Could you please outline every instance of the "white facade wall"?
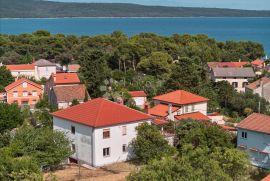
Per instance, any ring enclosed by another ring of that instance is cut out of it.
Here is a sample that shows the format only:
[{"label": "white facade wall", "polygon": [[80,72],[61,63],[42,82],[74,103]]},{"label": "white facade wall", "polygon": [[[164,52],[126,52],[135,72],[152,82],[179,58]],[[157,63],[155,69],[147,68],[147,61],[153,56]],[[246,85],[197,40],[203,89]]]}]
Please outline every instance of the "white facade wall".
[{"label": "white facade wall", "polygon": [[221,78],[216,78],[212,77],[212,80],[216,82],[222,81],[226,81],[230,83],[231,86],[233,83],[233,82],[237,82],[238,83],[238,87],[237,87],[234,89],[238,92],[245,92],[245,87],[243,87],[243,83],[246,82],[244,83],[248,83],[248,79],[246,78],[247,79],[243,78],[235,78],[237,79],[231,78],[225,78],[227,79]]},{"label": "white facade wall", "polygon": [[133,97],[133,99],[135,102],[136,106],[141,107],[139,108],[144,108],[144,106],[146,102],[146,97]]},{"label": "white facade wall", "polygon": [[25,76],[28,77],[35,77],[35,71],[33,70],[12,70],[11,73],[13,77]]},{"label": "white facade wall", "polygon": [[[195,112],[200,112],[205,115],[207,115],[207,102],[200,102],[202,103],[191,104],[182,106],[181,110],[181,114],[183,114]],[[186,113],[186,107],[189,107],[187,108],[188,110]],[[194,110],[192,110],[192,108],[194,105]]]},{"label": "white facade wall", "polygon": [[49,66],[41,67],[35,66],[35,76],[37,80],[39,80],[44,77],[47,79],[49,79],[49,78],[53,72],[55,75],[56,71],[56,66]]},{"label": "white facade wall", "polygon": [[[263,96],[269,103],[270,101],[270,83],[266,83],[268,84],[263,85]],[[260,95],[261,97],[262,88],[260,87],[256,88],[258,89],[253,90],[253,93],[256,94],[256,93]]]},{"label": "white facade wall", "polygon": [[[117,125],[108,127],[100,128],[95,129],[94,134],[94,144],[95,142],[94,151],[94,166],[98,166],[97,167],[117,162],[125,161],[134,158],[134,154],[132,153],[132,149],[130,146],[131,141],[137,136],[137,133],[135,129],[139,124],[145,122],[145,121],[139,121],[141,122],[137,122],[126,124]],[[105,128],[109,128],[110,130],[110,138],[104,139],[103,138],[103,129]],[[110,156],[107,157],[103,157],[103,148],[108,148],[106,147],[110,147]],[[127,134],[125,135],[122,134],[122,129],[123,125],[127,127]],[[126,144],[128,148],[126,153],[123,153],[122,148],[123,144]],[[151,124],[151,120],[146,121]]]},{"label": "white facade wall", "polygon": [[[256,166],[270,169],[270,135],[258,132],[242,129],[238,128],[237,133],[237,146],[244,146],[246,147],[245,151],[249,154],[251,163]],[[247,132],[247,138],[242,138],[242,132]],[[251,149],[256,149],[260,151],[255,151]],[[258,152],[261,151],[265,152],[266,153]]]},{"label": "white facade wall", "polygon": [[[53,129],[56,130],[66,133],[67,137],[71,140],[74,145],[75,143],[76,152],[70,157],[72,158],[80,160],[80,163],[85,163],[91,165],[92,165],[92,147],[93,143],[92,142],[93,128],[80,124],[70,121],[54,117],[53,120]],[[71,134],[71,126],[75,126],[75,134]]]},{"label": "white facade wall", "polygon": [[[132,123],[122,124],[101,128],[93,128],[82,124],[74,123],[74,122],[54,117],[53,120],[53,129],[64,132],[73,143],[76,147],[76,152],[71,157],[83,163],[97,167],[117,162],[125,161],[134,158],[134,155],[130,146],[131,141],[136,137],[137,133],[135,129],[140,123],[146,122],[151,123],[150,119]],[[110,129],[110,138],[103,139],[103,130],[108,128]],[[103,148],[107,148],[110,147],[110,156],[103,157]],[[127,144],[127,152],[123,153],[122,148],[123,144]],[[75,134],[71,134],[71,126],[75,126]],[[126,135],[123,135],[123,126],[127,127]]]},{"label": "white facade wall", "polygon": [[[72,104],[72,102],[58,102],[58,109],[65,109],[71,106]],[[78,100],[80,104],[83,103],[85,102],[82,100]]]}]

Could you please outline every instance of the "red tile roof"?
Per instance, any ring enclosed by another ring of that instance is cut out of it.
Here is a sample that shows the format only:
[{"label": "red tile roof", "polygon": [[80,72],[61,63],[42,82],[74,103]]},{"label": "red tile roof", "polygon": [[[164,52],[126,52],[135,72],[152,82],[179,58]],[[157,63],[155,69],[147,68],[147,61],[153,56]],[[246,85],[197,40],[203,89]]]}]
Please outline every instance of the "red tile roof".
[{"label": "red tile roof", "polygon": [[79,84],[80,82],[80,80],[77,74],[78,73],[55,73],[57,74],[52,74],[52,76],[55,76],[55,80],[54,83],[57,84]]},{"label": "red tile roof", "polygon": [[[161,104],[159,104],[149,109],[148,112],[149,114],[157,116],[164,117],[168,116],[168,114],[169,106],[167,105]],[[172,112],[174,112],[178,110],[180,108],[178,107],[174,107],[173,105],[172,110]]]},{"label": "red tile roof", "polygon": [[225,125],[218,125],[221,126],[224,130],[231,131],[236,131],[236,128],[234,127],[229,126]]},{"label": "red tile roof", "polygon": [[262,81],[263,85],[270,83],[270,78],[266,77],[264,77],[260,79],[246,86],[248,89],[254,90],[258,88],[259,88],[260,84],[260,80]]},{"label": "red tile roof", "polygon": [[35,69],[35,65],[33,64],[19,64],[17,65],[6,65],[7,69],[11,71],[20,70],[34,70]]},{"label": "red tile roof", "polygon": [[237,67],[239,68],[249,64],[249,62],[245,61],[241,62],[209,62],[207,63],[208,67],[212,68],[217,67],[222,67],[220,68],[225,67],[230,67],[237,68]]},{"label": "red tile roof", "polygon": [[189,113],[177,116],[174,117],[178,120],[188,119],[188,118],[201,121],[210,121],[211,119],[205,115],[200,112],[192,112],[194,113]]},{"label": "red tile roof", "polygon": [[78,64],[72,64],[68,65],[68,71],[77,72],[79,71],[80,67],[80,65]]},{"label": "red tile roof", "polygon": [[97,98],[78,105],[62,110],[52,113],[53,116],[68,120],[89,126],[94,127],[102,127],[133,122],[147,120],[152,119],[152,116],[127,107],[105,99],[101,98]]},{"label": "red tile roof", "polygon": [[170,123],[169,122],[165,120],[159,119],[158,120],[157,118],[153,120],[153,123],[157,125],[162,125]]},{"label": "red tile roof", "polygon": [[40,89],[42,89],[44,88],[40,85],[25,78],[21,78],[16,81],[12,83],[5,87],[6,92],[7,91],[13,88],[14,87],[19,85],[23,83],[24,82],[26,82],[34,86],[35,86]]},{"label": "red tile roof", "polygon": [[176,90],[176,91],[161,95],[157,96],[152,99],[157,100],[164,102],[181,105],[191,104],[195,103],[204,102],[208,101],[208,99],[198,95],[193,94],[189,92],[182,90]]},{"label": "red tile roof", "polygon": [[253,131],[260,132],[268,134],[270,134],[270,116],[265,115],[257,113],[254,113],[252,114],[240,122],[237,126],[237,128],[245,129]]},{"label": "red tile roof", "polygon": [[262,179],[261,181],[270,181],[270,173],[269,175]]},{"label": "red tile roof", "polygon": [[80,85],[73,85],[55,86],[54,85],[53,90],[56,97],[57,101],[66,102],[71,102],[75,99],[80,100],[84,100],[85,98],[86,93],[86,89],[84,85],[82,84],[78,84]]},{"label": "red tile roof", "polygon": [[143,91],[129,91],[129,94],[133,97],[147,97],[146,93]]},{"label": "red tile roof", "polygon": [[258,59],[251,62],[252,65],[260,66],[265,62],[262,60]]}]

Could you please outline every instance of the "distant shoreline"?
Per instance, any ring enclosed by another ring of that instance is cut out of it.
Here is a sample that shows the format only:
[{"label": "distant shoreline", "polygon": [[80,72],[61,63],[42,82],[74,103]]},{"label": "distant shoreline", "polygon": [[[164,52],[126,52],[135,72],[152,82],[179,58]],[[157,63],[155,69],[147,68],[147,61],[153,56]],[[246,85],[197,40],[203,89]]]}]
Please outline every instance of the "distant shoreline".
[{"label": "distant shoreline", "polygon": [[268,17],[240,17],[234,16],[236,17],[228,16],[219,17],[205,16],[196,16],[188,17],[182,16],[184,17],[64,17],[44,18],[0,18],[0,20],[13,20],[20,19],[149,19],[159,19],[172,18],[176,19],[187,18],[253,18],[251,19],[258,18],[270,18],[270,16]]}]

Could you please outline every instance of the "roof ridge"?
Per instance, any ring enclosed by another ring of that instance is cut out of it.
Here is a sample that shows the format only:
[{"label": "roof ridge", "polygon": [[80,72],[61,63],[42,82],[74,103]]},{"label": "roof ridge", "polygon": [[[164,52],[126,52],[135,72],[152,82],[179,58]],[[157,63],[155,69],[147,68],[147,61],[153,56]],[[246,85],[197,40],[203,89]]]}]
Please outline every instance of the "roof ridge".
[{"label": "roof ridge", "polygon": [[101,99],[101,101],[98,107],[98,112],[95,120],[94,125],[96,125],[96,123],[99,119],[101,112],[102,109],[100,108],[104,106],[103,105],[105,101],[105,99],[101,98],[95,98],[98,99],[96,100]]}]

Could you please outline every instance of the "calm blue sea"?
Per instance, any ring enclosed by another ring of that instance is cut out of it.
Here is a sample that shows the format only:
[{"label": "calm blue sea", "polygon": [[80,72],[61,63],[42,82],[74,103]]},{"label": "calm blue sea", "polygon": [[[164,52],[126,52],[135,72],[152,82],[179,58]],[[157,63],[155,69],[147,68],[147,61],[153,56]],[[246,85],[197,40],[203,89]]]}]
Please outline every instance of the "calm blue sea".
[{"label": "calm blue sea", "polygon": [[29,33],[41,29],[45,29],[55,34],[58,33],[80,35],[90,35],[109,34],[117,30],[123,31],[125,33],[130,36],[142,32],[153,32],[162,35],[170,36],[175,33],[184,34],[184,33],[191,34],[205,34],[220,41],[231,40],[250,40],[259,42],[263,44],[267,53],[270,54],[270,18],[213,18],[201,17],[199,18],[67,18],[45,19],[0,19],[0,32],[3,34],[14,34]]}]

